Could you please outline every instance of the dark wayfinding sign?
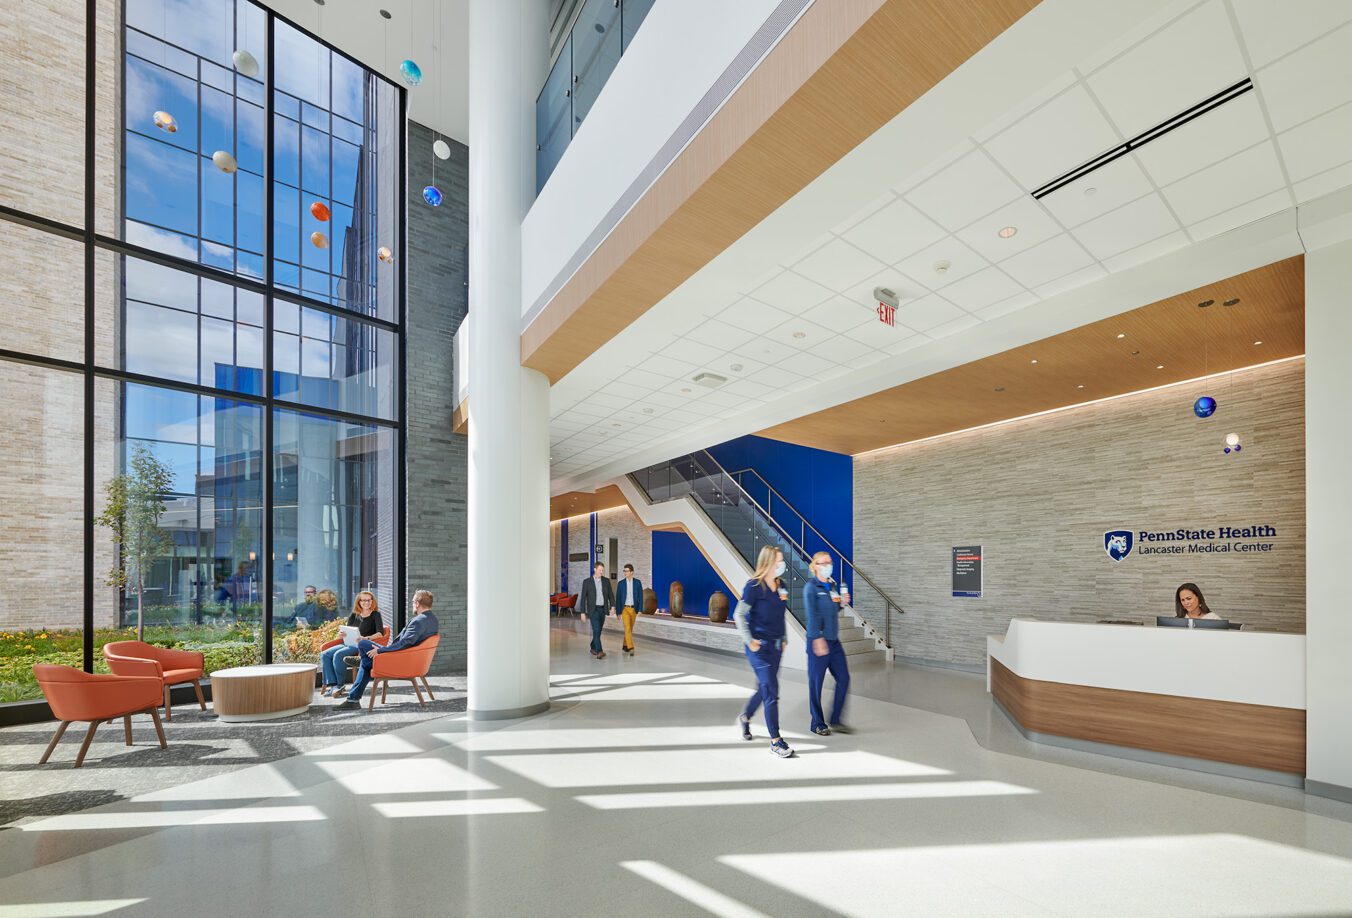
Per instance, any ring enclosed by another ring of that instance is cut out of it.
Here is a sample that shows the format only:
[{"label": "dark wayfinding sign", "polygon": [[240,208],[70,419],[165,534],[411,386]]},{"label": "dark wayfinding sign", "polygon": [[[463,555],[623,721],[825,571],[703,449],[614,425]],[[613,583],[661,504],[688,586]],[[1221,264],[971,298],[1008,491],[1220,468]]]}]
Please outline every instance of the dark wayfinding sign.
[{"label": "dark wayfinding sign", "polygon": [[957,597],[981,597],[983,588],[982,573],[982,545],[956,547],[952,548],[952,596]]}]

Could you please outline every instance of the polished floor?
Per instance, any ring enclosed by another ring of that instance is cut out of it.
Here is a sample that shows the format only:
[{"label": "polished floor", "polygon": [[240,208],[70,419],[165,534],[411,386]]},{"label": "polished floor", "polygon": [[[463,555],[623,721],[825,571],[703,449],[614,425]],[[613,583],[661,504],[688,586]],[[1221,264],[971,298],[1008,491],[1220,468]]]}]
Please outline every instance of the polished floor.
[{"label": "polished floor", "polygon": [[[754,743],[742,743],[733,721],[751,682],[736,658],[641,642],[638,656],[591,660],[579,635],[552,630],[555,705],[545,716],[489,725],[449,715],[78,813],[36,820],[0,833],[0,915],[686,915],[1277,916],[1352,915],[1352,821],[1339,811],[1320,812],[985,748],[966,718],[858,695],[847,714],[856,734],[807,738],[806,703],[799,675],[785,674],[785,730],[800,756],[782,761],[768,753],[761,723]],[[873,695],[893,679],[882,671],[858,675]]]}]

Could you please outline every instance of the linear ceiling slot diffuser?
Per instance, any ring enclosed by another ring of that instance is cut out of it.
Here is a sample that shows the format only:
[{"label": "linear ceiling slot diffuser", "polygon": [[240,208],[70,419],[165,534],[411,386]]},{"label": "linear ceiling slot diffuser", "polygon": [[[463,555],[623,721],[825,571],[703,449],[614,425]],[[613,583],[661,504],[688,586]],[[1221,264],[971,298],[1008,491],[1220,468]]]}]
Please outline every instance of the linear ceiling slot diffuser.
[{"label": "linear ceiling slot diffuser", "polygon": [[1116,147],[1048,182],[1031,193],[1035,199],[1039,199],[1077,180],[1086,176],[1131,152],[1252,90],[1253,86],[1252,80],[1247,77],[1233,85],[1184,111],[1139,134]]}]

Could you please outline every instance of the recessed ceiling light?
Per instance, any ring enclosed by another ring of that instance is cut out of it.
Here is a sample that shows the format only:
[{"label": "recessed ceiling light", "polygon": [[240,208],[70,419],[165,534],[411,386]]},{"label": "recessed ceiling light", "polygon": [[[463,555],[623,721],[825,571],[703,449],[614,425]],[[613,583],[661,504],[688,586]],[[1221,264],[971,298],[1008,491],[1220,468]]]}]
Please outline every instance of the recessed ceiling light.
[{"label": "recessed ceiling light", "polygon": [[1016,226],[1005,226],[998,231],[998,236],[1003,239],[1007,239],[1012,237],[1017,234],[1018,230]]},{"label": "recessed ceiling light", "polygon": [[933,268],[936,273],[943,274],[947,272],[951,266],[951,262],[944,260],[935,261]]},{"label": "recessed ceiling light", "polygon": [[1097,192],[1097,188],[1093,186],[1089,186],[1084,189],[1084,196],[1089,197],[1095,195]]},{"label": "recessed ceiling light", "polygon": [[1002,387],[995,387],[994,391],[998,392],[1002,392],[1005,391],[1005,387],[1001,386]]},{"label": "recessed ceiling light", "polygon": [[1031,359],[1030,363],[1036,365],[1034,364],[1038,364],[1038,359],[1034,358],[1035,359]]},{"label": "recessed ceiling light", "polygon": [[383,18],[388,20],[392,18],[391,13],[387,10],[381,8],[380,14]]},{"label": "recessed ceiling light", "polygon": [[741,372],[743,369],[743,365],[738,363],[730,365],[729,369],[733,372]]},{"label": "recessed ceiling light", "polygon": [[1077,385],[1077,389],[1082,389],[1086,387],[1082,384],[1078,384],[1080,385]]},{"label": "recessed ceiling light", "polygon": [[1157,365],[1156,368],[1157,370],[1161,370],[1165,368],[1164,367],[1163,365]]},{"label": "recessed ceiling light", "polygon": [[806,337],[806,333],[802,331],[795,331],[792,336],[796,339],[802,339]]},{"label": "recessed ceiling light", "polygon": [[645,414],[652,414],[654,411],[654,409],[650,407],[646,407],[641,410]]},{"label": "recessed ceiling light", "polygon": [[1199,308],[1206,308],[1214,304],[1214,299],[1208,299],[1198,303]]},{"label": "recessed ceiling light", "polygon": [[1132,356],[1139,356],[1140,352],[1139,350],[1133,350],[1131,353]]},{"label": "recessed ceiling light", "polygon": [[1116,335],[1117,339],[1123,339],[1126,337],[1125,333],[1120,333]]},{"label": "recessed ceiling light", "polygon": [[1263,344],[1263,340],[1256,340],[1253,342],[1254,346],[1258,346]]},{"label": "recessed ceiling light", "polygon": [[1223,305],[1229,307],[1236,305],[1240,302],[1239,298],[1233,298],[1228,300],[1224,301]]}]

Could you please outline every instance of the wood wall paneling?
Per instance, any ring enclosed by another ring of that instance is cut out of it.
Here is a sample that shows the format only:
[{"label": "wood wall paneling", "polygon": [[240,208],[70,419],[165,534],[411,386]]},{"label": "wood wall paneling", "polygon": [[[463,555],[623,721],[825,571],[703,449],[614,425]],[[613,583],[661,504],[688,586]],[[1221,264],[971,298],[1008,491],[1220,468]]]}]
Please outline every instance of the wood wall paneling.
[{"label": "wood wall paneling", "polygon": [[996,660],[991,660],[992,694],[1018,723],[1030,731],[1301,775],[1305,773],[1306,714],[1303,710],[1143,693],[1023,679]]}]

